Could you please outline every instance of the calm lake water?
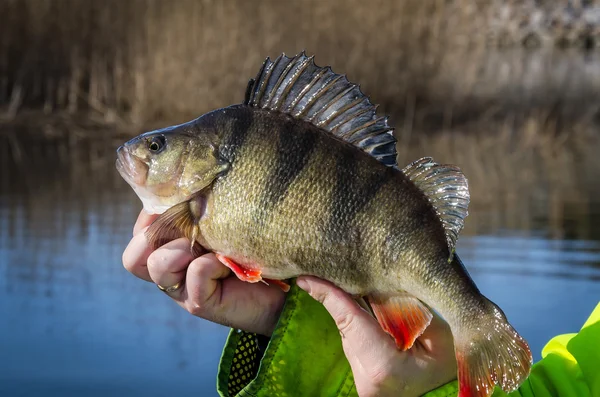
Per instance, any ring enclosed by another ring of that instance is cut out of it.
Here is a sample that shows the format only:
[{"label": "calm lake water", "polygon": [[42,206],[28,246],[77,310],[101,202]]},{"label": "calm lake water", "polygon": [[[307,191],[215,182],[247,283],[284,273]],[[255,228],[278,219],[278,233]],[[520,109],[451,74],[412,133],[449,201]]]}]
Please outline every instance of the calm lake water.
[{"label": "calm lake water", "polygon": [[[136,279],[122,268],[121,254],[131,236],[131,229],[141,206],[136,197],[114,169],[114,150],[120,141],[111,139],[75,142],[76,150],[68,150],[65,143],[43,141],[22,143],[13,136],[0,150],[0,395],[23,396],[118,396],[214,395],[217,364],[227,333],[226,328],[191,316],[173,303],[153,285]],[[600,295],[600,221],[589,222],[585,234],[569,229],[573,223],[565,218],[563,238],[556,238],[556,224],[551,232],[546,219],[537,213],[530,223],[534,229],[514,230],[501,225],[494,210],[482,210],[471,212],[468,221],[480,224],[478,235],[462,236],[457,250],[483,293],[502,307],[513,324],[530,343],[537,361],[546,341],[554,335],[577,331],[598,302]],[[600,220],[600,205],[588,202],[590,219]]]}]

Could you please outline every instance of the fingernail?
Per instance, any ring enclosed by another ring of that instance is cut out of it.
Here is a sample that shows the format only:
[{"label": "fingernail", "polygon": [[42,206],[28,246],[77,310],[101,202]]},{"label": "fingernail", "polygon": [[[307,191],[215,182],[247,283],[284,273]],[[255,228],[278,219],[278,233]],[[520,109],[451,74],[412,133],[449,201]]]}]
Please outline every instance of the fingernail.
[{"label": "fingernail", "polygon": [[298,279],[296,283],[298,287],[304,290],[310,294],[311,293],[311,289],[309,283],[304,279]]}]

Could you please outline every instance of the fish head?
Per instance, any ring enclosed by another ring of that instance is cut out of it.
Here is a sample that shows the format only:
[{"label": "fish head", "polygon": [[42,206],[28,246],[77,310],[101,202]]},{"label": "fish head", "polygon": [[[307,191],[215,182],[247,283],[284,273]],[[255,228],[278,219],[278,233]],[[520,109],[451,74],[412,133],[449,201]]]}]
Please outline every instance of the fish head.
[{"label": "fish head", "polygon": [[206,188],[216,178],[227,169],[228,163],[219,158],[217,148],[217,137],[209,132],[201,130],[191,122],[181,125],[144,133],[130,140],[118,148],[117,155],[116,168],[127,183],[131,186],[143,203],[145,210],[150,213],[161,214],[172,206],[188,200],[200,191]]}]

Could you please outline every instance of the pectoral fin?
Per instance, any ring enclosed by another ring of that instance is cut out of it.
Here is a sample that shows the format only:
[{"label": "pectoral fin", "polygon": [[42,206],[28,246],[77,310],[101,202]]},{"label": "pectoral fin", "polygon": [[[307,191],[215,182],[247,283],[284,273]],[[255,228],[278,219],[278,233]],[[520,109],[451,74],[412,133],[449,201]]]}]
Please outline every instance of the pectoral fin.
[{"label": "pectoral fin", "polygon": [[183,237],[188,238],[191,242],[191,250],[194,256],[199,256],[202,252],[202,248],[195,242],[198,235],[198,228],[195,216],[190,209],[190,202],[185,201],[170,208],[162,214],[150,225],[145,234],[152,249],[156,249],[170,241]]},{"label": "pectoral fin", "polygon": [[378,321],[382,328],[394,338],[398,348],[403,351],[409,349],[417,338],[422,334],[429,324],[433,316],[429,309],[415,297],[403,291],[401,294],[392,296],[370,295],[368,300]]}]

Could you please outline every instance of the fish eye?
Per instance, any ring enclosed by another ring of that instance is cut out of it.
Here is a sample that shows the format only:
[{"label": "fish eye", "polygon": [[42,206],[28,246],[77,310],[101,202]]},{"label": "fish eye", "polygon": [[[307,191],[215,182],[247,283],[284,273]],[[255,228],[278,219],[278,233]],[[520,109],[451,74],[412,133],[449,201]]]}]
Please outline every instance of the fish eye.
[{"label": "fish eye", "polygon": [[159,153],[164,149],[166,141],[164,136],[161,135],[153,137],[151,140],[148,141],[148,148],[151,152],[155,154]]}]

